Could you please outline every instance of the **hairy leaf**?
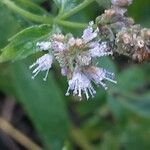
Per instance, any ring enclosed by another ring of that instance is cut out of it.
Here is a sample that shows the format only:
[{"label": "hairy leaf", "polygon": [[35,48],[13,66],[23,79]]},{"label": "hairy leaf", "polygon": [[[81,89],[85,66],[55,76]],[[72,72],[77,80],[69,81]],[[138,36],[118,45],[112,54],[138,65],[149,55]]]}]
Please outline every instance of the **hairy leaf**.
[{"label": "hairy leaf", "polygon": [[51,29],[49,25],[41,25],[39,26],[35,26],[27,28],[20,32],[16,35],[10,39],[10,43],[3,49],[2,50],[2,54],[0,56],[0,62],[1,62],[10,61],[8,60],[14,61],[16,60],[25,58],[30,55],[37,52],[39,50],[36,45],[37,42],[41,40],[43,40],[48,36],[51,31]]},{"label": "hairy leaf", "polygon": [[12,12],[7,9],[5,8],[7,7],[3,7],[5,6],[0,4],[0,18],[4,18],[0,21],[0,48],[4,47],[6,45],[7,41],[8,38],[20,30],[20,25],[16,18],[12,13]]}]

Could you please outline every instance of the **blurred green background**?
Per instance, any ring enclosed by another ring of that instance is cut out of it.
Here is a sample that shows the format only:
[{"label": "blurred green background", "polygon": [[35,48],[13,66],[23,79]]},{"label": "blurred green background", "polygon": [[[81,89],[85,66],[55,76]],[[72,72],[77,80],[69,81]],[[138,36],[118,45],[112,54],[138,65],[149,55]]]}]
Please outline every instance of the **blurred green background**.
[{"label": "blurred green background", "polygon": [[[75,97],[65,97],[64,93],[66,92],[67,86],[66,78],[61,77],[60,71],[57,66],[53,67],[49,74],[48,80],[43,83],[42,75],[37,77],[35,80],[31,80],[31,72],[28,68],[37,57],[37,54],[20,61],[3,63],[0,64],[0,108],[1,118],[8,120],[10,124],[22,133],[29,137],[31,141],[35,143],[41,147],[41,149],[52,150],[150,150],[150,70],[149,63],[136,64],[122,56],[115,60],[111,58],[104,58],[100,60],[99,64],[104,67],[113,72],[115,72],[118,83],[117,85],[109,84],[109,90],[105,91],[101,88],[97,88],[97,94],[95,98],[90,100],[84,100],[80,101]],[[36,24],[36,23],[14,12],[4,5],[0,3],[0,48],[5,47],[8,43],[8,39],[20,31],[26,28]],[[128,15],[134,18],[136,23],[140,24],[144,27],[150,27],[150,0],[134,0],[133,4],[129,8]],[[36,14],[50,13],[57,14],[57,4],[50,0],[32,0],[32,2],[27,0],[15,0],[16,4],[22,8]],[[109,0],[106,1],[98,0],[94,2],[80,12],[69,19],[75,21],[86,23],[94,19],[103,12],[106,7],[110,6]],[[0,131],[0,150],[22,150],[26,147],[4,132]],[[81,35],[83,30],[60,26],[61,29],[64,33],[71,32],[77,35]],[[32,9],[33,5],[36,9]],[[33,150],[37,150],[31,146]],[[78,0],[79,4],[82,1]],[[0,125],[2,122],[0,118]]]}]

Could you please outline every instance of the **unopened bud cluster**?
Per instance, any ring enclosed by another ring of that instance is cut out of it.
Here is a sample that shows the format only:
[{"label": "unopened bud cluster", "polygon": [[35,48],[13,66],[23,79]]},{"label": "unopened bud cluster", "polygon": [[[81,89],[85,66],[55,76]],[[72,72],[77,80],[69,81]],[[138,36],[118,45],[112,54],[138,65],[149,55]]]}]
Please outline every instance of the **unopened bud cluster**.
[{"label": "unopened bud cluster", "polygon": [[68,82],[68,88],[66,94],[67,97],[71,92],[75,95],[79,96],[82,100],[83,92],[88,100],[90,96],[93,97],[96,93],[96,92],[93,86],[95,84],[104,87],[104,89],[108,89],[104,81],[107,80],[116,83],[114,79],[114,74],[102,68],[97,67],[95,62],[94,61],[95,59],[103,56],[112,55],[112,52],[109,45],[109,42],[100,40],[98,36],[99,30],[98,28],[95,29],[93,28],[94,22],[90,22],[88,27],[84,30],[81,38],[75,38],[73,35],[69,34],[65,35],[61,34],[56,34],[52,35],[50,41],[46,41],[38,42],[37,45],[40,49],[40,50],[47,51],[47,54],[45,54],[41,57],[34,63],[30,67],[30,69],[34,67],[36,68],[33,71],[33,78],[41,71],[46,71],[46,75],[43,80],[46,80],[48,73],[48,72],[52,65],[53,61],[53,60],[57,60],[59,63],[61,68],[61,72],[63,76],[67,76]]},{"label": "unopened bud cluster", "polygon": [[112,7],[104,12],[101,16],[97,17],[96,21],[100,31],[99,35],[104,41],[107,40],[111,42],[112,48],[111,50],[116,53],[122,54],[130,57],[133,59],[141,62],[142,61],[149,60],[150,58],[150,29],[144,28],[143,28],[139,25],[135,24],[133,19],[129,17],[126,17],[126,13],[127,9],[125,7],[131,4],[133,0],[112,0]]}]

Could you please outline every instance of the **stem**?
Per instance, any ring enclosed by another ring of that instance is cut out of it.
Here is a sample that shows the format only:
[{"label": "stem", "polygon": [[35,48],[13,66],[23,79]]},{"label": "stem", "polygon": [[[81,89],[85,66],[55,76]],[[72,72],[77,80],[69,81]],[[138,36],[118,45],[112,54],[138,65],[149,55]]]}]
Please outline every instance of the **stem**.
[{"label": "stem", "polygon": [[13,11],[30,20],[38,23],[44,23],[53,24],[51,23],[55,22],[63,26],[74,28],[85,28],[87,25],[83,23],[72,22],[68,21],[61,20],[59,19],[63,19],[71,16],[84,8],[94,1],[95,0],[86,0],[82,3],[80,4],[69,12],[64,14],[63,16],[59,17],[58,16],[56,20],[54,20],[52,16],[43,16],[34,14],[23,9],[18,6],[13,2],[9,0],[2,0],[0,1]]},{"label": "stem", "polygon": [[74,22],[66,21],[60,20],[58,20],[55,22],[63,26],[74,28],[84,28],[88,25],[87,24]]},{"label": "stem", "polygon": [[23,9],[18,6],[13,2],[12,2],[9,0],[1,0],[2,4],[3,3],[9,8],[15,12],[18,13],[24,17],[32,21],[39,23],[47,23],[52,24],[53,20],[54,19],[50,16],[42,16],[34,14]]},{"label": "stem", "polygon": [[2,118],[0,116],[0,129],[10,136],[10,137],[14,139],[19,143],[25,147],[26,149],[33,150],[41,150],[43,149],[36,144],[30,139],[26,136],[16,129],[8,122]]},{"label": "stem", "polygon": [[94,150],[93,146],[91,146],[86,138],[79,129],[73,126],[72,125],[71,134],[71,135],[73,139],[79,147],[83,150]]},{"label": "stem", "polygon": [[91,3],[95,1],[96,0],[84,0],[84,2],[83,2],[76,7],[71,10],[71,11],[64,13],[65,14],[60,17],[61,19],[65,19],[69,17],[70,17],[78,12],[89,5]]},{"label": "stem", "polygon": [[30,0],[18,0],[17,3],[18,1],[23,5],[28,5],[28,6],[36,8],[42,12],[47,15],[49,13],[47,11],[35,3]]}]

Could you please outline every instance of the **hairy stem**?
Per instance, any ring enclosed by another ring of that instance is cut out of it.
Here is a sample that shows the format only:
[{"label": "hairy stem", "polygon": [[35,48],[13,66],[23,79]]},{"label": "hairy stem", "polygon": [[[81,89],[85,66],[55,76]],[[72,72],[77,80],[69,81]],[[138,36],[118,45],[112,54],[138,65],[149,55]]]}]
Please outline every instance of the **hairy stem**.
[{"label": "hairy stem", "polygon": [[84,28],[88,25],[87,24],[74,22],[61,20],[58,20],[55,22],[63,26],[74,28]]},{"label": "hairy stem", "polygon": [[2,0],[1,2],[4,4],[13,11],[20,14],[22,16],[32,21],[39,23],[45,23],[52,24],[53,20],[53,17],[51,16],[42,16],[34,14],[23,9],[18,6],[13,2],[9,0]]},{"label": "hairy stem", "polygon": [[31,7],[35,8],[39,10],[45,14],[49,14],[48,13],[45,9],[41,7],[37,4],[33,2],[30,0],[17,0],[17,2],[21,3],[23,5],[27,5]]},{"label": "hairy stem", "polygon": [[63,26],[74,28],[85,28],[86,26],[86,24],[82,23],[73,22],[61,20],[57,18],[55,21],[52,16],[42,16],[34,14],[23,9],[18,6],[13,2],[12,2],[9,0],[2,0],[1,2],[3,3],[9,8],[13,11],[30,20],[37,23],[45,23],[52,24],[54,22]]}]

